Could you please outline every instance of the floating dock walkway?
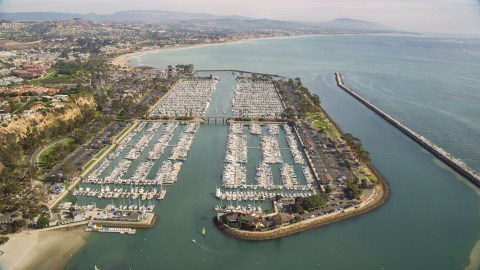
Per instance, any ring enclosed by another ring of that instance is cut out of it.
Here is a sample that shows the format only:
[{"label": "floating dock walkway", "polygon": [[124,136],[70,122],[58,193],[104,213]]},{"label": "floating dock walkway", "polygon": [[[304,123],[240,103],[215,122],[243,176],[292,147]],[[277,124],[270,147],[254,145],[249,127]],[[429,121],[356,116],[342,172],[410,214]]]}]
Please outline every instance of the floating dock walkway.
[{"label": "floating dock walkway", "polygon": [[337,86],[344,90],[380,116],[389,122],[397,128],[415,141],[422,146],[447,165],[457,172],[463,176],[468,180],[479,188],[480,188],[480,176],[462,162],[456,159],[442,149],[437,146],[427,139],[405,126],[401,123],[374,105],[372,103],[355,92],[343,83],[343,80],[340,73],[335,73],[337,84]]}]

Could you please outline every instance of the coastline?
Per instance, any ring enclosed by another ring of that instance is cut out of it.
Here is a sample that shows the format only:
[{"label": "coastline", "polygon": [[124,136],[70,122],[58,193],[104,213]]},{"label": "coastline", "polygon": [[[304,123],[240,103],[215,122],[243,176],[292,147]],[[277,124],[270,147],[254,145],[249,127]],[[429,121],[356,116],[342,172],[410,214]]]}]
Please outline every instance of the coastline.
[{"label": "coastline", "polygon": [[10,240],[5,244],[0,247],[0,251],[5,252],[0,258],[0,268],[7,270],[36,269],[63,269],[68,263],[73,255],[84,245],[89,234],[82,229],[76,229],[65,231],[34,231],[24,232],[10,236]]},{"label": "coastline", "polygon": [[464,268],[466,269],[464,270],[476,270],[480,269],[480,240],[479,240],[474,247],[469,257],[470,261],[470,264]]},{"label": "coastline", "polygon": [[[139,51],[120,55],[114,58],[109,63],[115,65],[120,65],[120,67],[128,69],[133,68],[129,64],[128,58],[134,57],[138,57],[147,54],[154,53],[164,51],[185,49],[192,48],[196,48],[210,46],[241,43],[248,41],[259,40],[277,39],[290,38],[294,38],[310,36],[325,36],[328,34],[313,34],[309,35],[300,35],[286,36],[270,37],[250,38],[240,39],[233,41],[218,43],[211,43],[189,44],[184,44],[177,46],[173,46],[165,47],[154,49]],[[340,35],[349,35],[347,34],[337,34]]]},{"label": "coastline", "polygon": [[231,44],[240,43],[248,41],[257,40],[279,39],[290,38],[294,38],[314,36],[330,36],[334,35],[338,36],[361,35],[376,35],[395,36],[400,35],[404,36],[419,37],[419,36],[424,37],[423,35],[409,33],[392,34],[384,33],[386,34],[308,34],[298,35],[271,37],[248,38],[240,39],[233,41],[224,42],[218,43],[211,43],[189,44],[184,44],[177,46],[164,47],[160,48],[147,50],[139,51],[134,52],[120,55],[110,60],[110,64],[116,65],[120,65],[120,67],[128,69],[132,68],[129,64],[128,58],[141,56],[147,54],[159,52],[163,51],[184,49],[218,45]]},{"label": "coastline", "polygon": [[[116,65],[114,66],[120,65],[121,68],[131,68],[128,64],[128,58],[138,56],[136,57],[141,56],[146,54],[153,53],[170,50],[181,49],[197,47],[206,46],[211,44],[195,44],[193,45],[185,45],[166,47],[155,49],[140,51],[135,52],[121,55],[114,58],[109,62],[114,65]],[[220,43],[223,44],[225,43]]]},{"label": "coastline", "polygon": [[268,37],[264,38],[254,38],[240,39],[235,41],[219,43],[211,43],[189,44],[184,44],[177,46],[173,46],[165,47],[154,49],[139,51],[125,54],[115,57],[109,62],[114,65],[120,65],[121,68],[126,68],[128,69],[132,67],[127,63],[129,63],[128,58],[142,56],[146,54],[154,53],[164,51],[184,49],[191,48],[196,48],[210,46],[227,44],[231,44],[240,43],[251,40],[265,39],[274,38],[287,38],[285,37]]}]

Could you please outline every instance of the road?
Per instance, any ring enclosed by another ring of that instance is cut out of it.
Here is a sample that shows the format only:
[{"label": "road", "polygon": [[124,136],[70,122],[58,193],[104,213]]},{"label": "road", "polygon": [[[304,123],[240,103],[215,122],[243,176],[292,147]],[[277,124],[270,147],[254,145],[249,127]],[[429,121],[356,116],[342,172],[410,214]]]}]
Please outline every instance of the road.
[{"label": "road", "polygon": [[69,139],[70,138],[62,138],[64,139],[59,139],[51,142],[36,150],[38,151],[34,152],[32,156],[31,157],[30,162],[32,162],[32,164],[36,166],[40,163],[39,161],[39,157],[44,150],[55,144]]},{"label": "road", "polygon": [[61,162],[51,169],[49,173],[45,174],[43,178],[48,181],[51,180],[58,181],[58,175],[60,171],[61,166],[66,163],[71,163],[80,169],[104,148],[96,146],[96,145],[104,139],[102,138],[108,137],[111,133],[115,135],[119,133],[125,126],[123,123],[115,121],[101,131],[96,135],[92,137],[90,141],[78,147],[74,152],[69,155]]}]

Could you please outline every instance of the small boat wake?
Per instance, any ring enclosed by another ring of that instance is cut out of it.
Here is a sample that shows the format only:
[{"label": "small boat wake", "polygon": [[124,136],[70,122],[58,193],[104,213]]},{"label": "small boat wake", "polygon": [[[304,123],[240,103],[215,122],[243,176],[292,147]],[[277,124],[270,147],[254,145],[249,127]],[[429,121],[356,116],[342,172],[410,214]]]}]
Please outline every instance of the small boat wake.
[{"label": "small boat wake", "polygon": [[218,252],[214,251],[211,250],[205,247],[198,243],[194,240],[191,241],[203,249],[209,252],[217,254],[221,256],[226,257],[226,256]]}]

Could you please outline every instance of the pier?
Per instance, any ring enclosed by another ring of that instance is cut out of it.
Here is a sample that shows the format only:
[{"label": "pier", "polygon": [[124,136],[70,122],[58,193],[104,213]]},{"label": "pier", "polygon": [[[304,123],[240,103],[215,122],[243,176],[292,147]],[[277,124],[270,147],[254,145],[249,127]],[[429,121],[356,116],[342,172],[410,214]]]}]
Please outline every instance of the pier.
[{"label": "pier", "polygon": [[442,149],[437,146],[427,139],[405,126],[397,120],[374,105],[369,101],[361,96],[344,84],[341,74],[337,72],[335,74],[338,88],[339,87],[348,93],[394,126],[430,152],[439,159],[479,188],[480,188],[480,176],[462,162],[456,159]]}]

